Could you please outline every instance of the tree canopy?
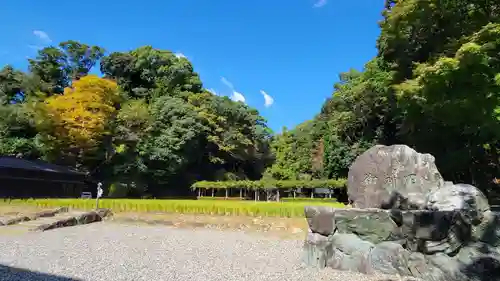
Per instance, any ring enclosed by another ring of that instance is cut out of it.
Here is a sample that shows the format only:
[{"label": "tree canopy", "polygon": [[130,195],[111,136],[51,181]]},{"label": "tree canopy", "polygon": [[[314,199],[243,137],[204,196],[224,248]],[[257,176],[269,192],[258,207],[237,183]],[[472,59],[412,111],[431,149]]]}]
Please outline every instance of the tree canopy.
[{"label": "tree canopy", "polygon": [[[312,178],[334,178],[347,176],[349,166],[358,155],[374,144],[406,144],[421,152],[434,154],[438,167],[445,178],[456,182],[473,183],[490,195],[499,188],[492,182],[499,174],[499,162],[500,64],[500,4],[489,1],[388,0],[382,13],[383,19],[380,23],[381,33],[377,41],[378,55],[368,62],[362,71],[352,70],[340,74],[332,95],[324,104],[319,115],[290,131],[286,131],[275,137],[272,146],[276,154],[276,162],[268,169],[269,173],[295,178],[306,171]],[[299,152],[294,147],[304,148],[303,143],[310,143],[307,153]],[[303,167],[297,163],[309,163]],[[321,171],[312,169],[321,166]],[[322,165],[317,165],[319,157]]]},{"label": "tree canopy", "polygon": [[[35,58],[29,60],[29,70],[25,73],[7,65],[0,70],[0,154],[29,158],[39,158],[72,166],[112,186],[124,182],[128,196],[185,194],[195,181],[292,181],[323,180],[345,178],[353,160],[372,145],[406,144],[421,152],[434,154],[438,167],[445,178],[457,182],[472,183],[490,195],[498,190],[495,179],[499,176],[500,124],[500,2],[478,0],[387,0],[380,23],[381,32],[377,41],[378,54],[365,64],[362,70],[348,69],[340,74],[331,96],[313,118],[291,129],[284,128],[280,134],[273,135],[259,112],[243,103],[212,94],[207,90],[188,59],[176,56],[170,51],[143,46],[131,51],[106,54],[103,48],[69,40],[40,50]],[[100,66],[103,77],[88,74],[95,65]]]},{"label": "tree canopy", "polygon": [[[68,40],[57,47],[48,47],[40,50],[35,58],[29,60],[29,72],[24,73],[6,65],[0,72],[0,154],[29,158],[40,158],[52,162],[71,166],[113,186],[123,183],[130,189],[124,194],[162,196],[187,194],[193,181],[230,179],[237,180],[258,180],[272,161],[269,145],[271,134],[264,118],[254,109],[242,103],[233,101],[226,97],[217,96],[204,89],[199,76],[186,58],[179,58],[169,51],[146,46],[127,52],[117,52],[106,55],[103,48]],[[99,62],[104,77],[89,75],[90,69]]]}]

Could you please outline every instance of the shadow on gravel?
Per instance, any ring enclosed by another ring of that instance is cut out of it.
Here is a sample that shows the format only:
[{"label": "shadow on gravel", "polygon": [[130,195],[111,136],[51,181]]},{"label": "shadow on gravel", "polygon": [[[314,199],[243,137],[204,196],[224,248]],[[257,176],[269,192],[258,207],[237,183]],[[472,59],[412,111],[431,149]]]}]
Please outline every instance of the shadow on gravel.
[{"label": "shadow on gravel", "polygon": [[83,280],[71,278],[53,275],[45,273],[37,272],[19,268],[7,266],[0,264],[0,280],[5,281],[24,281],[28,280],[33,281],[81,281]]}]

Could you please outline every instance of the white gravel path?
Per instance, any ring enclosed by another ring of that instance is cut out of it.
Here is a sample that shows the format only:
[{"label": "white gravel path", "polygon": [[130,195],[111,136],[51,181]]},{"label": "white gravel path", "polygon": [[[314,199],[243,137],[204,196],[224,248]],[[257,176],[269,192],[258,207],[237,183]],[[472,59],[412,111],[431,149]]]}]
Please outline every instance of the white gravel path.
[{"label": "white gravel path", "polygon": [[[259,234],[248,234],[236,232],[198,229],[194,230],[169,228],[164,226],[133,226],[106,222],[14,236],[0,236],[0,281],[27,280],[55,280],[60,281],[79,280],[98,281],[123,280],[138,281],[142,280],[153,281],[204,281],[273,280],[280,281],[291,280],[304,281],[327,280],[338,281],[401,280],[397,278],[388,279],[382,276],[369,276],[347,272],[306,268],[301,265],[302,241],[296,240],[284,240]],[[20,268],[50,274],[44,276],[19,272],[11,268]],[[57,278],[57,276],[70,278]]]}]

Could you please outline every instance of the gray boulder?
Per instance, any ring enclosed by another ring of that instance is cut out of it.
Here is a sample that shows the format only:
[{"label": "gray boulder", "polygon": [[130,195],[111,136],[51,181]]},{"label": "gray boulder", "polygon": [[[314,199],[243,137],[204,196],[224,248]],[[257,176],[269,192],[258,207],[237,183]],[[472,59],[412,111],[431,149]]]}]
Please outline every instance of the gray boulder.
[{"label": "gray boulder", "polygon": [[474,240],[486,243],[494,247],[500,247],[500,213],[491,211],[487,211],[483,213],[483,219],[480,224],[476,225],[472,227],[472,236]]},{"label": "gray boulder", "polygon": [[369,261],[369,255],[375,244],[363,240],[354,234],[336,234],[331,237],[332,245],[332,255],[328,257],[326,264],[329,267],[335,269],[353,271],[364,273],[371,273],[372,271],[371,265]]},{"label": "gray boulder", "polygon": [[332,246],[347,254],[352,254],[356,252],[367,253],[374,247],[373,243],[363,240],[355,234],[340,234],[340,233],[332,236],[331,238]]},{"label": "gray boulder", "polygon": [[491,208],[490,207],[487,198],[480,190],[473,186],[468,184],[447,184],[440,188],[434,189],[428,194],[427,199],[426,208],[430,210],[435,210],[448,211],[459,210],[470,218],[472,224],[477,224],[481,222],[483,217],[483,213]]},{"label": "gray boulder", "polygon": [[395,230],[397,226],[393,220],[389,211],[380,209],[354,209],[338,209],[334,211],[336,228],[338,233],[345,233],[347,234],[352,233],[357,235],[362,239],[372,243],[379,243],[388,239]]},{"label": "gray boulder", "polygon": [[461,250],[456,260],[460,263],[460,273],[464,278],[460,280],[474,281],[495,280],[500,280],[500,249],[497,247],[493,247],[485,243],[478,242],[469,245]]},{"label": "gray boulder", "polygon": [[460,264],[456,258],[449,257],[448,255],[441,253],[436,254],[427,256],[428,264],[429,268],[433,268],[435,269],[425,274],[425,280],[434,281],[444,281],[453,280],[455,281],[464,280],[463,275],[460,270]]},{"label": "gray boulder", "polygon": [[382,273],[389,274],[393,275],[398,274],[405,276],[411,275],[409,263],[410,252],[406,250],[399,244],[392,242],[383,242],[376,245],[373,249],[370,254],[370,258],[371,268]]},{"label": "gray boulder", "polygon": [[393,218],[399,227],[395,231],[388,240],[397,241],[404,246],[405,249],[415,252],[421,252],[425,254],[430,254],[442,252],[448,254],[453,255],[465,244],[471,241],[471,228],[467,221],[459,211],[441,211],[419,210],[402,211],[392,210],[391,213]]},{"label": "gray boulder", "polygon": [[326,267],[327,260],[331,259],[333,252],[332,245],[332,241],[331,237],[324,236],[317,233],[313,233],[309,232],[306,238],[303,249],[303,260],[306,265],[313,267],[322,268]]},{"label": "gray boulder", "polygon": [[320,206],[306,206],[304,210],[306,219],[308,223],[310,229],[312,233],[318,233],[322,235],[327,236],[334,234],[336,227],[335,220],[334,209],[330,207]]},{"label": "gray boulder", "polygon": [[396,145],[388,146],[378,145],[371,148],[356,158],[349,170],[348,177],[347,191],[349,199],[355,208],[412,209],[421,209],[425,207],[427,193],[444,185],[444,181],[435,164],[435,160],[432,155],[419,153],[405,145]]}]

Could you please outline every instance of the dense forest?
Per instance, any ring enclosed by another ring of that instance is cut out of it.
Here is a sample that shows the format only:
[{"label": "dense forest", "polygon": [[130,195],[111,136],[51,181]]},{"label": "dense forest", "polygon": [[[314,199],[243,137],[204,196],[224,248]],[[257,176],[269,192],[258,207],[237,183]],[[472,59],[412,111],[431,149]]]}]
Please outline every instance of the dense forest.
[{"label": "dense forest", "polygon": [[[129,52],[105,54],[104,49],[68,40],[56,46],[41,49],[35,59],[29,59],[29,73],[24,73],[7,66],[0,71],[0,154],[28,158],[40,158],[48,161],[73,167],[107,183],[127,183],[126,192],[128,196],[175,194],[185,192],[192,182],[202,179],[209,180],[238,179],[259,179],[265,169],[272,161],[269,144],[272,135],[264,120],[257,111],[239,102],[235,102],[226,97],[215,96],[203,88],[202,83],[189,61],[170,52],[146,46]],[[89,70],[99,61],[103,78],[89,74]],[[123,193],[122,187],[114,189],[112,184],[111,193]]]},{"label": "dense forest", "polygon": [[[111,185],[110,193],[132,196],[184,193],[193,182],[201,180],[253,180],[269,178],[284,180],[334,179],[347,176],[348,169],[355,157],[374,144],[406,144],[419,151],[433,154],[444,177],[455,182],[473,183],[488,193],[495,190],[495,178],[499,175],[500,123],[500,2],[484,0],[387,0],[380,24],[381,33],[377,41],[378,54],[360,71],[353,69],[341,74],[330,98],[324,103],[317,116],[290,130],[274,135],[256,110],[242,103],[211,94],[203,85],[188,59],[176,56],[170,51],[144,46],[128,52],[107,53],[103,48],[70,41],[42,49],[35,58],[29,60],[29,69],[26,73],[5,65],[0,71],[0,154],[33,159],[41,159],[73,167]],[[88,74],[92,68],[99,66],[103,77]],[[113,183],[126,183],[126,191],[118,190]]]},{"label": "dense forest", "polygon": [[268,171],[270,177],[285,179],[298,178],[331,178],[346,177],[350,165],[356,156],[375,144],[406,144],[421,152],[430,153],[435,156],[438,168],[447,180],[474,184],[489,194],[497,189],[494,180],[499,177],[500,121],[500,2],[484,0],[387,0],[380,25],[381,32],[377,42],[378,54],[359,71],[353,69],[341,74],[330,99],[326,101],[317,116],[291,130],[286,130],[274,139],[272,146],[276,161]]}]

